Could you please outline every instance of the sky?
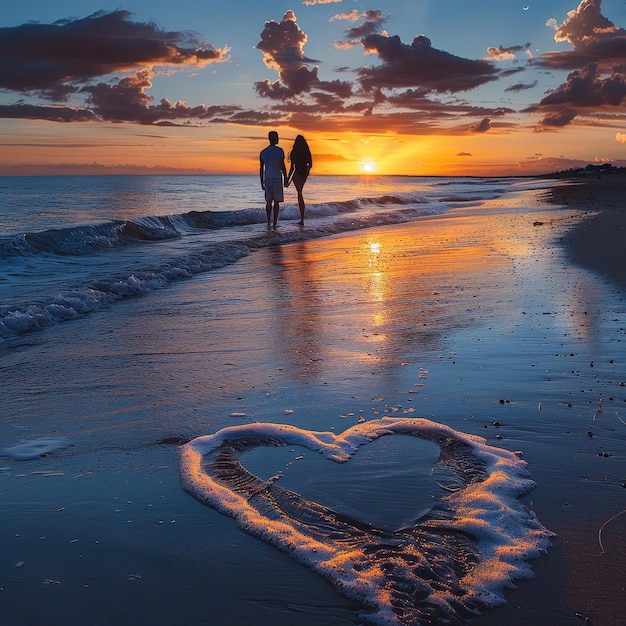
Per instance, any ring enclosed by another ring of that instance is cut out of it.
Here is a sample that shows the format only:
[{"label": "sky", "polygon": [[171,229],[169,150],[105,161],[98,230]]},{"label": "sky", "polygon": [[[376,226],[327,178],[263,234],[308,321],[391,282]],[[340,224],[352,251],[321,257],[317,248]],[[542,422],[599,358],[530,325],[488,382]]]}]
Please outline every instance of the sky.
[{"label": "sky", "polygon": [[287,155],[297,134],[304,134],[312,149],[314,174],[484,175],[530,175],[605,163],[626,166],[626,0],[371,0],[274,0],[254,1],[177,0],[174,4],[142,0],[54,0],[23,0],[4,4],[0,18],[0,175],[143,173],[258,173],[258,153],[267,143],[267,132],[277,130]]}]

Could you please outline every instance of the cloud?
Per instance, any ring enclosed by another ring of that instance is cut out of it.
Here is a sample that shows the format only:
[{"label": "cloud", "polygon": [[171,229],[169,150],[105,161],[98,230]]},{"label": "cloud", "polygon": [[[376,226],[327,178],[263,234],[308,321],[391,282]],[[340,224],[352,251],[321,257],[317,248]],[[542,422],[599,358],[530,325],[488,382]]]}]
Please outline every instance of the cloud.
[{"label": "cloud", "polygon": [[328,21],[344,20],[353,21],[357,21],[365,16],[365,14],[360,12],[355,9],[351,10],[351,11],[334,15]]},{"label": "cloud", "polygon": [[267,21],[261,35],[261,41],[257,44],[256,48],[262,51],[265,65],[269,68],[277,71],[279,76],[277,81],[271,82],[267,79],[254,84],[258,95],[276,100],[282,100],[289,99],[302,94],[306,94],[316,89],[348,97],[351,91],[350,83],[339,81],[325,82],[319,80],[317,64],[310,69],[309,65],[319,63],[319,61],[307,57],[303,51],[308,38],[298,25],[293,11],[288,10],[280,22],[272,21]]},{"label": "cloud", "polygon": [[536,130],[540,131],[552,127],[563,127],[567,125],[575,118],[578,113],[577,111],[568,107],[562,107],[562,108],[551,110],[546,113],[540,122]]},{"label": "cloud", "polygon": [[0,119],[24,119],[43,120],[59,122],[80,122],[93,121],[97,119],[93,112],[87,109],[65,106],[43,106],[28,104],[22,102],[12,105],[0,105]]},{"label": "cloud", "polygon": [[460,152],[456,154],[456,156],[461,157],[471,157],[473,156],[472,153],[466,152]]},{"label": "cloud", "polygon": [[297,18],[292,10],[288,10],[279,23],[273,20],[265,22],[265,27],[261,34],[261,41],[257,44],[256,48],[262,51],[265,64],[268,68],[275,69],[280,72],[283,68],[290,68],[294,65],[298,67],[307,63],[316,63],[316,60],[308,58],[304,55],[304,47],[307,41],[307,36],[297,25]]},{"label": "cloud", "polygon": [[317,67],[309,69],[308,65],[318,61],[306,57],[304,53],[304,47],[307,41],[307,36],[299,27],[296,22],[296,17],[293,11],[288,10],[280,22],[272,21],[267,21],[261,35],[261,40],[256,47],[263,52],[263,59],[266,67],[277,70],[280,79],[270,84],[269,79],[255,84],[256,92],[265,97],[279,99],[287,98],[310,90],[312,86],[318,82]]},{"label": "cloud", "polygon": [[517,83],[505,89],[505,92],[512,92],[516,93],[522,91],[531,89],[537,86],[538,82],[537,80],[532,83]]},{"label": "cloud", "polygon": [[496,61],[513,60],[517,58],[517,53],[521,51],[527,52],[532,44],[530,42],[523,45],[504,47],[501,45],[497,47],[488,47],[487,52],[492,59]]},{"label": "cloud", "polygon": [[578,107],[620,106],[626,96],[626,81],[623,74],[616,73],[603,80],[599,75],[597,63],[589,63],[582,70],[571,72],[564,83],[540,101],[540,106],[559,105],[565,104]]},{"label": "cloud", "polygon": [[[190,66],[201,68],[210,63],[225,61],[228,48],[217,48],[199,41],[190,33],[159,30],[155,24],[132,21],[128,12],[119,10],[111,12],[100,11],[82,19],[64,19],[51,24],[25,24],[17,27],[0,29],[0,88],[28,94],[36,93],[58,103],[49,107],[21,102],[0,106],[0,118],[36,119],[61,122],[109,121],[161,125],[169,125],[194,121],[221,123],[243,114],[241,107],[233,105],[211,106],[190,106],[180,100],[173,104],[165,98],[156,104],[147,92],[151,87],[155,66],[179,68]],[[57,104],[66,101],[70,93],[74,100],[84,97],[84,105],[64,106]],[[131,70],[132,74],[120,78],[120,74]]]},{"label": "cloud", "polygon": [[[379,10],[361,12],[352,10],[330,17],[331,21],[344,20],[355,24],[345,31],[345,39],[335,47],[362,45],[365,54],[378,54],[381,64],[351,69],[342,67],[343,72],[352,71],[358,79],[354,81],[323,81],[319,79],[317,61],[307,57],[305,50],[307,35],[298,26],[293,11],[287,11],[280,22],[266,22],[258,48],[262,51],[266,66],[278,71],[278,80],[257,82],[255,88],[258,94],[274,101],[269,109],[292,126],[302,129],[366,132],[395,132],[413,134],[429,134],[438,133],[460,135],[468,132],[467,115],[478,120],[472,127],[473,132],[486,132],[492,128],[492,120],[512,112],[509,108],[475,106],[447,97],[445,103],[436,98],[437,94],[463,91],[507,75],[512,72],[498,70],[491,61],[464,59],[433,48],[426,37],[418,35],[410,46],[382,31],[386,19]],[[498,126],[504,128],[502,121]]]},{"label": "cloud", "polygon": [[143,69],[128,77],[123,78],[116,84],[100,83],[94,86],[85,87],[83,91],[89,94],[89,102],[95,115],[104,120],[120,122],[122,121],[143,124],[163,123],[168,121],[199,120],[215,122],[226,121],[233,115],[240,111],[241,107],[231,105],[213,106],[207,107],[203,105],[189,106],[180,100],[174,104],[163,98],[156,106],[152,104],[153,98],[145,92],[152,87],[153,70]]},{"label": "cloud", "polygon": [[539,126],[564,126],[568,124],[581,112],[587,110],[599,112],[603,109],[619,107],[626,101],[626,78],[623,74],[615,73],[606,78],[600,77],[597,63],[589,63],[582,70],[571,72],[564,83],[550,93],[540,101],[538,105],[531,107],[526,111],[546,111]]},{"label": "cloud", "polygon": [[427,112],[433,116],[433,122],[447,118],[454,118],[470,116],[484,118],[502,117],[514,111],[510,108],[500,107],[488,107],[473,105],[463,100],[448,100],[444,103],[438,100],[426,97],[427,90],[419,90],[409,89],[391,94],[384,99],[384,103],[400,109],[412,109]]},{"label": "cloud", "polygon": [[387,20],[379,10],[372,10],[361,13],[353,10],[346,13],[335,15],[331,20],[340,19],[352,21],[363,20],[363,22],[347,29],[343,40],[334,45],[338,48],[345,48],[361,44],[366,54],[376,54],[381,61],[381,65],[361,67],[356,71],[361,87],[368,92],[383,89],[419,89],[428,92],[451,93],[469,90],[499,77],[499,72],[490,61],[466,59],[432,47],[430,39],[423,35],[416,36],[410,45],[402,42],[399,36],[390,36],[381,29]]},{"label": "cloud", "polygon": [[601,14],[601,0],[583,0],[576,10],[568,12],[568,18],[556,29],[555,42],[569,42],[576,49],[582,49],[593,47],[600,41],[613,38],[620,30],[623,35],[623,30],[618,28],[607,18]]},{"label": "cloud", "polygon": [[[274,126],[283,123],[288,123],[288,117],[279,111],[264,111],[242,110],[242,111],[234,113],[229,117],[228,121],[232,123],[251,126]],[[258,140],[257,135],[253,139]]]},{"label": "cloud", "polygon": [[485,116],[480,122],[470,125],[469,132],[474,133],[484,133],[491,129],[491,119]]},{"label": "cloud", "polygon": [[596,62],[604,69],[608,69],[626,62],[626,30],[616,26],[601,13],[601,0],[583,0],[576,10],[570,11],[567,18],[560,26],[555,19],[549,20],[547,24],[555,29],[554,40],[559,43],[569,43],[574,51],[549,52],[542,54],[541,63],[554,68],[569,69],[579,68],[590,62]]},{"label": "cloud", "polygon": [[351,11],[334,15],[329,21],[341,20],[354,22],[364,20],[361,24],[347,29],[343,40],[334,43],[335,49],[348,49],[362,44],[362,39],[368,35],[379,33],[383,34],[382,27],[387,18],[384,18],[380,10],[370,10],[363,12],[354,9]]},{"label": "cloud", "polygon": [[306,6],[310,6],[321,5],[336,3],[342,2],[342,0],[304,0],[302,4]]},{"label": "cloud", "polygon": [[357,72],[361,83],[366,89],[383,88],[397,88],[420,87],[429,91],[444,93],[448,92],[453,93],[469,90],[499,78],[499,73],[489,61],[466,59],[432,47],[430,39],[423,35],[416,36],[410,45],[403,43],[398,36],[389,36],[374,34],[363,37],[362,44],[366,52],[378,54],[382,65],[362,68]]},{"label": "cloud", "polygon": [[179,66],[192,65],[201,67],[213,62],[223,62],[228,50],[201,43],[189,33],[159,30],[154,23],[144,23],[132,21],[127,11],[118,10],[111,12],[100,11],[82,19],[64,19],[51,24],[29,23],[14,27],[0,28],[0,88],[24,93],[37,92],[51,99],[63,99],[78,90],[79,86],[99,77],[119,72],[132,71],[144,66]]},{"label": "cloud", "polygon": [[541,58],[532,62],[537,65],[557,69],[572,69],[563,84],[553,90],[536,105],[525,110],[544,113],[537,130],[565,126],[571,123],[578,115],[593,113],[596,118],[622,107],[626,101],[626,30],[617,26],[601,13],[601,0],[582,0],[576,9],[568,12],[567,18],[560,24],[554,19],[548,20],[547,25],[555,29],[554,41],[570,44],[574,50],[542,53]]},{"label": "cloud", "polygon": [[526,158],[528,159],[517,164],[521,174],[525,175],[540,174],[584,168],[588,163],[588,161],[558,157],[542,157],[539,155]]},{"label": "cloud", "polygon": [[386,20],[383,16],[381,10],[370,10],[360,14],[359,18],[365,18],[362,24],[350,28],[346,31],[347,39],[359,43],[362,38],[380,32],[382,27]]}]

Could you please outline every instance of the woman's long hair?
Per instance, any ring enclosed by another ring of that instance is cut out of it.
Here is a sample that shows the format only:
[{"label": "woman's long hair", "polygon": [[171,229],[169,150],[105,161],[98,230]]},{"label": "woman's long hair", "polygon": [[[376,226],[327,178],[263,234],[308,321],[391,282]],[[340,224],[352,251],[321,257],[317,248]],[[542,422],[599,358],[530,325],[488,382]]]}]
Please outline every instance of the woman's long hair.
[{"label": "woman's long hair", "polygon": [[307,142],[303,135],[298,134],[296,137],[290,155],[291,162],[298,165],[302,164],[303,165],[312,164],[312,156]]}]

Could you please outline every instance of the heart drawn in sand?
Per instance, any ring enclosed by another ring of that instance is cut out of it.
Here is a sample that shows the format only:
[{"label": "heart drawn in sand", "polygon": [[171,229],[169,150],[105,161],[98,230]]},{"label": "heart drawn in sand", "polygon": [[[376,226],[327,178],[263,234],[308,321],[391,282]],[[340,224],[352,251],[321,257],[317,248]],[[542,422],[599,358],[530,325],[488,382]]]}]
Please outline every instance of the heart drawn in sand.
[{"label": "heart drawn in sand", "polygon": [[[202,502],[235,519],[241,529],[264,540],[324,577],[343,595],[363,603],[362,619],[375,624],[460,624],[486,606],[504,603],[502,591],[513,579],[533,575],[525,559],[539,555],[550,546],[550,532],[541,525],[533,513],[517,500],[534,487],[524,462],[513,452],[487,445],[484,440],[425,419],[385,418],[355,425],[338,435],[330,432],[315,432],[279,424],[254,424],[230,427],[194,440],[182,447],[180,469],[183,488]],[[359,448],[388,435],[410,435],[437,443],[441,452],[436,465],[450,469],[456,480],[425,514],[402,528],[391,530],[360,521],[281,487],[277,479],[263,480],[250,472],[239,462],[243,453],[256,448],[301,445],[337,463],[347,463]]]}]

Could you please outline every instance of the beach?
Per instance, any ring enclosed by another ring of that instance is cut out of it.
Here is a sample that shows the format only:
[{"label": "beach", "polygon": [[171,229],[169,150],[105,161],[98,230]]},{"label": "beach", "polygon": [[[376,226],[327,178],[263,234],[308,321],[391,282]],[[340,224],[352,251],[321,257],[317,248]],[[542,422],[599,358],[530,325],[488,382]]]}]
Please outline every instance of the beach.
[{"label": "beach", "polygon": [[584,221],[580,228],[571,234],[568,241],[574,260],[606,276],[611,280],[622,286],[626,285],[626,268],[622,260],[626,251],[624,240],[625,224],[623,195],[626,183],[626,175],[621,172],[590,181],[584,179],[571,186],[562,187],[551,190],[549,202],[579,206],[591,214],[590,218]]},{"label": "beach", "polygon": [[[4,411],[0,457],[0,504],[1,508],[0,625],[13,626],[42,624],[331,625],[362,623],[360,603],[340,594],[328,581],[182,490],[179,472],[181,444],[227,427],[258,422],[285,424],[312,431],[339,433],[359,423],[388,417],[426,418],[520,455],[537,486],[520,500],[553,535],[548,551],[529,561],[535,577],[515,580],[503,605],[485,609],[471,622],[477,626],[567,625],[624,626],[626,619],[625,503],[626,499],[626,328],[623,183],[621,177],[524,191],[409,221],[295,242],[289,224],[272,235],[274,242],[229,265],[93,312],[77,320],[13,339],[0,347]],[[408,466],[421,472],[405,482],[379,481],[354,459],[316,488],[316,471],[282,479],[287,487],[341,510],[346,500],[349,514],[398,525],[429,506],[435,486],[428,479],[437,456],[427,449],[414,454],[392,440],[383,453],[397,476]]]}]

